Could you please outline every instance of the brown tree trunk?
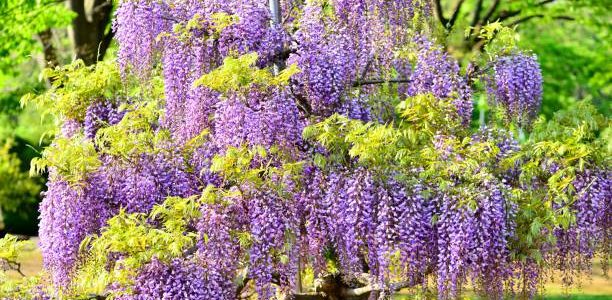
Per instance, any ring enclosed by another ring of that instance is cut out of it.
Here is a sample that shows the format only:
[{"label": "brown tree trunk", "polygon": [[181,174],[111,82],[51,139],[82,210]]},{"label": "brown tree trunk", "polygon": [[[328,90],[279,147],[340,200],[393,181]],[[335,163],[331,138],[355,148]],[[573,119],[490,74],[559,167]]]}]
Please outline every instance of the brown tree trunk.
[{"label": "brown tree trunk", "polygon": [[87,66],[95,63],[103,58],[110,44],[113,34],[111,29],[107,30],[109,23],[110,25],[112,14],[112,0],[69,0],[69,6],[77,15],[72,23],[72,30],[75,54],[77,59],[82,59]]},{"label": "brown tree trunk", "polygon": [[45,63],[45,67],[53,68],[59,65],[59,63],[55,47],[54,47],[52,42],[53,34],[52,30],[49,28],[37,34],[43,46],[43,51]]}]

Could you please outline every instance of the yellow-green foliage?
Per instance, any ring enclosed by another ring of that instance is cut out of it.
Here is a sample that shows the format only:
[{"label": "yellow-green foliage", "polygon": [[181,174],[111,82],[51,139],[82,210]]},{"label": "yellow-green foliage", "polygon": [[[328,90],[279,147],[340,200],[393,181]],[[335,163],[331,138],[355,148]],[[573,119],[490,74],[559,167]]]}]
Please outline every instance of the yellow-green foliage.
[{"label": "yellow-green foliage", "polygon": [[4,238],[0,239],[0,299],[32,299],[36,296],[31,293],[34,287],[41,283],[41,278],[37,276],[32,276],[15,279],[7,274],[5,271],[10,270],[20,266],[20,260],[22,260],[24,254],[35,249],[37,247],[30,241],[19,241],[16,236],[6,235]]},{"label": "yellow-green foliage", "polygon": [[31,241],[21,241],[17,239],[17,237],[10,235],[6,235],[4,238],[0,239],[0,261],[6,261],[17,262],[22,254],[28,250],[30,250],[35,247]]},{"label": "yellow-green foliage", "polygon": [[294,162],[288,160],[279,167],[273,167],[272,164],[285,154],[281,151],[274,147],[267,149],[261,146],[250,148],[243,146],[238,148],[234,147],[229,147],[223,155],[215,155],[212,160],[210,170],[217,173],[223,177],[224,181],[234,184],[238,186],[245,184],[251,185],[260,188],[264,186],[279,193],[285,191],[282,181],[274,180],[270,180],[273,178],[295,178],[300,172],[303,166],[302,162]]},{"label": "yellow-green foliage", "polygon": [[212,27],[216,37],[226,28],[239,22],[239,17],[235,15],[230,15],[226,13],[222,13],[218,12],[217,13],[213,13],[211,16],[212,22]]},{"label": "yellow-green foliage", "polygon": [[66,118],[81,121],[84,119],[86,110],[90,103],[100,98],[112,98],[117,96],[119,91],[122,87],[121,79],[118,67],[115,62],[107,62],[103,61],[93,66],[87,66],[80,60],[71,64],[53,69],[45,69],[41,75],[52,82],[51,88],[46,92],[37,96],[30,94],[24,96],[21,101],[23,105],[33,103],[39,108],[47,114],[60,118]]},{"label": "yellow-green foliage", "polygon": [[521,170],[520,181],[527,186],[533,186],[532,181],[544,180],[545,185],[540,189],[527,190],[517,189],[512,190],[514,201],[520,206],[516,217],[517,229],[516,240],[511,241],[513,249],[519,249],[511,255],[522,260],[529,258],[540,261],[542,257],[539,250],[543,242],[555,242],[552,228],[559,226],[566,228],[575,222],[575,217],[570,206],[577,197],[573,182],[577,173],[587,168],[610,167],[610,120],[598,113],[590,103],[581,101],[564,111],[557,112],[550,122],[541,117],[534,125],[532,133],[519,152],[503,162],[506,168],[512,168],[519,165]]},{"label": "yellow-green foliage", "polygon": [[[388,124],[381,124],[377,122],[366,123],[336,114],[319,123],[307,127],[303,133],[304,139],[317,141],[331,152],[328,158],[335,162],[347,163],[349,158],[358,158],[360,163],[383,168],[402,165],[407,166],[417,162],[418,152],[429,143],[435,134],[446,133],[446,134],[461,133],[463,130],[454,106],[449,101],[439,100],[429,94],[424,94],[411,97],[399,103],[396,109],[397,115],[395,122]],[[324,162],[324,157],[318,156],[317,161]]]},{"label": "yellow-green foliage", "polygon": [[232,91],[248,91],[254,85],[258,87],[268,87],[276,85],[283,85],[287,84],[291,76],[300,71],[295,64],[289,66],[276,76],[274,76],[269,69],[261,69],[255,66],[259,56],[255,53],[250,53],[237,57],[239,58],[228,57],[224,59],[223,65],[198,79],[194,82],[193,86],[205,86],[217,91],[225,93]]},{"label": "yellow-green foliage", "polygon": [[[78,294],[97,293],[102,294],[109,283],[129,284],[133,274],[140,267],[155,258],[164,261],[168,261],[183,254],[188,249],[195,246],[197,233],[188,231],[188,225],[196,220],[200,215],[200,204],[208,198],[212,189],[206,189],[201,197],[194,196],[189,198],[169,197],[161,204],[155,206],[149,214],[138,213],[128,214],[122,211],[109,220],[99,235],[86,238],[81,244],[81,248],[85,255],[85,260],[77,275],[73,284],[74,292]],[[125,254],[125,258],[118,261],[108,271],[109,255],[114,253]],[[156,220],[160,226],[153,225],[149,220]]]},{"label": "yellow-green foliage", "polygon": [[52,145],[46,148],[42,153],[42,157],[31,159],[31,175],[40,174],[52,167],[55,172],[51,172],[51,176],[59,175],[63,179],[72,184],[76,184],[83,181],[87,175],[96,170],[101,164],[94,145],[91,140],[87,139],[81,134],[76,134],[69,138],[65,137],[59,137],[55,139]]},{"label": "yellow-green foliage", "polygon": [[517,161],[523,162],[521,181],[526,182],[543,175],[553,167],[557,170],[548,178],[548,201],[553,201],[559,203],[566,203],[572,201],[574,190],[572,185],[576,172],[583,171],[586,167],[601,166],[610,166],[611,153],[610,148],[611,141],[608,133],[612,124],[609,120],[597,112],[594,106],[585,101],[577,103],[565,111],[558,112],[548,123],[544,118],[540,118],[534,125],[534,129],[529,139],[516,156],[507,161],[505,165],[513,165]]},{"label": "yellow-green foliage", "polygon": [[[226,13],[218,12],[210,15],[210,20],[206,20],[200,13],[196,14],[190,19],[188,21],[175,24],[172,29],[172,34],[168,32],[164,32],[157,36],[155,40],[159,41],[165,38],[175,38],[186,42],[193,38],[193,32],[198,31],[207,30],[207,34],[211,35],[204,38],[209,38],[218,39],[224,29],[239,22],[239,17],[236,15],[231,15]],[[211,27],[209,28],[205,28],[205,24]]]},{"label": "yellow-green foliage", "polygon": [[153,100],[149,101],[142,101],[133,105],[124,105],[125,114],[121,121],[115,125],[104,127],[98,130],[95,138],[95,142],[99,147],[99,152],[129,159],[129,158],[142,153],[154,153],[159,150],[160,145],[169,140],[170,136],[169,131],[156,129],[153,126],[157,124],[163,112],[161,107],[158,101]]},{"label": "yellow-green foliage", "polygon": [[[465,38],[471,38],[470,34],[476,35],[480,40],[486,41],[485,45],[486,53],[495,53],[496,55],[500,55],[506,52],[516,49],[520,37],[518,33],[512,28],[504,26],[501,22],[496,21],[476,28],[472,27],[467,27],[465,30]],[[477,28],[479,32],[472,32]]]},{"label": "yellow-green foliage", "polygon": [[421,94],[409,98],[399,103],[397,107],[397,111],[400,117],[401,127],[406,127],[415,132],[420,132],[430,137],[436,134],[454,134],[461,133],[464,127],[461,122],[459,115],[457,114],[455,105],[450,100],[441,100],[430,94]]},{"label": "yellow-green foliage", "polygon": [[94,141],[85,138],[82,132],[77,132],[72,137],[57,136],[52,145],[43,150],[42,157],[31,161],[31,174],[41,173],[53,167],[52,176],[59,175],[65,180],[73,184],[80,182],[90,173],[100,167],[99,154],[109,154],[129,159],[135,155],[158,151],[158,146],[168,140],[169,135],[166,130],[154,130],[162,116],[163,85],[159,76],[153,76],[144,82],[132,82],[132,78],[121,78],[116,62],[100,62],[94,66],[85,66],[80,60],[70,65],[46,70],[43,76],[52,82],[52,87],[40,96],[27,95],[22,98],[22,105],[33,104],[55,117],[58,124],[68,121],[83,121],[88,106],[97,101],[116,101],[117,98],[130,97],[129,104],[124,103],[119,109],[125,111],[125,116],[119,123],[112,126],[106,125],[98,131]]}]

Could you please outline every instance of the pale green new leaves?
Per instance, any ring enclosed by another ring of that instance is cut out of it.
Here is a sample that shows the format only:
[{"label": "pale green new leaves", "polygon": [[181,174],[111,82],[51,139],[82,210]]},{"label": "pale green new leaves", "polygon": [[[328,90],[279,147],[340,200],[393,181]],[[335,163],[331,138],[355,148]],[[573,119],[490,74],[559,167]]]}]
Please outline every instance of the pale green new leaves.
[{"label": "pale green new leaves", "polygon": [[22,241],[18,240],[16,236],[10,235],[6,235],[4,238],[0,239],[0,261],[4,260],[5,261],[17,262],[21,256],[25,251],[30,250],[36,246],[30,241]]},{"label": "pale green new leaves", "polygon": [[12,269],[19,266],[19,261],[23,259],[23,255],[37,248],[32,241],[19,241],[16,236],[6,235],[4,238],[0,239],[0,299],[30,299],[34,298],[31,291],[34,286],[40,283],[40,278],[36,276],[23,277],[18,279],[14,279],[5,272],[5,268]]},{"label": "pale green new leaves", "polygon": [[99,148],[99,152],[129,159],[139,154],[146,153],[154,153],[159,150],[159,145],[170,139],[170,133],[166,130],[155,130],[152,125],[157,124],[163,111],[158,101],[153,100],[149,100],[131,105],[127,105],[123,107],[125,114],[121,121],[114,125],[101,128],[96,134],[95,141]]},{"label": "pale green new leaves", "polygon": [[117,96],[117,92],[122,88],[122,84],[119,69],[116,63],[103,61],[93,66],[87,66],[80,60],[71,64],[53,69],[45,69],[42,74],[44,78],[49,79],[52,83],[52,87],[46,92],[37,96],[30,94],[25,95],[21,100],[22,106],[29,104],[34,104],[42,111],[47,114],[63,119],[70,119],[81,121],[84,119],[87,107],[94,101],[99,98],[112,98]]},{"label": "pale green new leaves", "polygon": [[258,146],[250,148],[246,146],[241,147],[229,147],[223,155],[215,155],[212,160],[210,170],[217,173],[222,176],[225,182],[239,186],[246,184],[257,187],[265,186],[282,194],[285,190],[282,181],[271,180],[272,177],[279,178],[293,178],[298,177],[304,163],[300,162],[292,162],[291,158],[287,157],[286,162],[279,167],[271,166],[279,157],[283,157],[284,152],[275,147],[267,149],[262,146]]},{"label": "pale green new leaves", "polygon": [[421,136],[427,139],[436,134],[452,134],[459,133],[464,130],[455,106],[451,101],[438,99],[431,94],[419,94],[399,103],[396,108],[397,112],[401,118],[399,126],[405,127],[419,134],[425,134]]},{"label": "pale green new leaves", "polygon": [[594,166],[609,166],[611,154],[609,146],[611,142],[608,136],[601,132],[610,128],[610,121],[598,113],[590,103],[581,100],[566,111],[559,112],[548,122],[542,118],[535,123],[533,131],[529,139],[520,152],[505,163],[508,166],[512,166],[517,161],[523,161],[521,180],[526,183],[539,176],[543,176],[546,171],[554,166],[557,170],[548,177],[548,198],[558,203],[568,203],[572,201],[574,190],[572,184],[576,173]]},{"label": "pale green new leaves", "polygon": [[76,184],[85,179],[87,175],[96,170],[101,164],[93,143],[81,134],[76,134],[69,138],[63,137],[56,138],[51,146],[47,147],[42,153],[42,157],[32,159],[31,164],[31,175],[41,174],[50,167],[53,167],[56,172],[52,172],[50,176],[60,175],[61,178],[72,184]]},{"label": "pale green new leaves", "polygon": [[[396,166],[412,166],[418,163],[419,153],[431,140],[434,135],[442,133],[449,134],[462,132],[462,126],[453,104],[448,101],[437,99],[429,93],[408,98],[400,103],[396,109],[398,116],[395,122],[387,124],[382,124],[375,122],[366,123],[336,114],[319,123],[307,127],[302,134],[306,140],[313,140],[321,144],[330,152],[329,159],[338,163],[347,163],[350,158],[358,158],[360,163],[370,166],[389,168]],[[325,163],[325,159],[319,156],[316,160],[320,165]]]},{"label": "pale green new leaves", "polygon": [[177,38],[182,41],[187,42],[193,38],[193,32],[196,31],[208,30],[205,26],[210,26],[211,32],[207,31],[205,38],[209,38],[218,39],[222,31],[226,28],[239,22],[239,17],[236,15],[231,15],[226,13],[218,12],[210,15],[210,20],[205,19],[201,14],[197,13],[190,19],[188,21],[175,24],[172,29],[173,34],[166,32],[159,34],[156,38],[157,42],[166,38]]},{"label": "pale green new leaves", "polygon": [[[542,237],[534,232],[540,227],[544,226],[550,230],[543,232],[552,232],[552,228],[558,226],[567,228],[575,222],[575,217],[571,210],[571,206],[577,196],[573,183],[577,174],[583,170],[610,166],[610,137],[606,134],[610,129],[610,121],[598,113],[590,103],[583,101],[577,103],[565,111],[558,112],[550,122],[541,117],[535,124],[529,140],[524,144],[516,155],[504,161],[505,168],[512,168],[518,164],[522,167],[520,179],[524,186],[532,186],[532,181],[545,180],[546,186],[542,190],[520,191],[515,191],[520,206],[518,219],[520,225],[521,220],[525,220],[524,226],[531,230],[519,235],[524,237],[523,242],[537,249],[537,240]],[[546,239],[555,238],[547,235]],[[534,215],[539,218],[534,220]]]},{"label": "pale green new leaves", "polygon": [[201,86],[205,86],[219,92],[226,93],[230,91],[240,91],[247,92],[253,84],[258,87],[268,87],[278,85],[286,85],[291,76],[299,72],[297,65],[293,64],[289,66],[275,76],[267,69],[260,69],[255,66],[258,59],[257,53],[250,53],[237,57],[239,58],[228,57],[224,59],[223,65],[207,74],[204,75],[193,83],[193,87]]},{"label": "pale green new leaves", "polygon": [[[190,248],[194,248],[198,235],[188,230],[188,225],[196,220],[200,215],[200,205],[213,191],[208,187],[201,197],[194,196],[189,198],[169,197],[162,204],[156,205],[148,215],[140,213],[128,214],[122,211],[112,218],[108,220],[107,225],[98,236],[89,236],[81,243],[81,248],[86,254],[85,260],[76,277],[75,275],[74,289],[77,294],[97,293],[102,294],[110,282],[128,286],[138,268],[155,258],[164,261],[168,261],[175,257],[179,257]],[[109,262],[109,256],[113,253],[119,253],[124,254],[124,258],[116,262],[109,272],[106,267]],[[150,220],[157,220],[160,226],[153,225]]]}]

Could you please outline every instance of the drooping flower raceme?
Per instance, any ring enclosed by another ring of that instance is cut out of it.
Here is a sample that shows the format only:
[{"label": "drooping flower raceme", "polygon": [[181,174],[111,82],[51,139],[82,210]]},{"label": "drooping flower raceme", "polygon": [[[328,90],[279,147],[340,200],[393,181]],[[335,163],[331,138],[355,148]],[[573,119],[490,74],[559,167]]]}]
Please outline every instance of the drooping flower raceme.
[{"label": "drooping flower raceme", "polygon": [[494,73],[493,78],[487,80],[489,97],[493,105],[501,107],[509,119],[517,123],[520,127],[525,127],[529,126],[537,115],[542,101],[542,85],[543,81],[541,71],[536,56],[523,53],[519,53],[508,56],[503,56],[496,59],[493,63],[493,67]]}]

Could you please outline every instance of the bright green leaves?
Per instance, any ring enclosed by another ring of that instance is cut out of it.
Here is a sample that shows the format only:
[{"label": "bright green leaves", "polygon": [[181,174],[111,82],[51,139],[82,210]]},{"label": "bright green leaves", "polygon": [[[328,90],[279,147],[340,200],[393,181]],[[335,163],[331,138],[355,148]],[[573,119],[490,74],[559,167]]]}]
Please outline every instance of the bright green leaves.
[{"label": "bright green leaves", "polygon": [[28,250],[32,250],[35,246],[31,241],[21,241],[17,239],[17,237],[10,235],[6,235],[5,237],[0,239],[0,263],[1,261],[14,263],[17,262],[24,253]]},{"label": "bright green leaves", "polygon": [[254,158],[257,154],[262,154],[260,159],[265,160],[267,156],[267,152],[265,150],[257,151],[262,149],[255,149],[255,151],[251,151],[246,147],[234,148],[236,147],[229,147],[223,156],[217,155],[212,159],[212,163],[210,169],[212,171],[221,174],[225,181],[230,181],[241,182],[246,181],[255,182],[259,182],[260,180],[259,174],[264,171],[265,165],[260,164],[260,168],[252,168],[251,165]]},{"label": "bright green leaves", "polygon": [[402,126],[409,127],[412,131],[424,133],[430,137],[437,133],[442,133],[446,134],[459,133],[463,127],[455,106],[451,101],[438,99],[431,94],[420,94],[409,98],[399,103],[396,110],[402,119]]},{"label": "bright green leaves", "polygon": [[401,149],[400,141],[401,137],[391,126],[385,125],[375,125],[371,123],[365,124],[358,123],[352,131],[347,134],[346,141],[353,145],[348,153],[352,157],[357,157],[364,162],[369,162],[373,164],[382,164],[390,160],[402,160],[405,149]]},{"label": "bright green leaves", "polygon": [[610,141],[603,132],[610,127],[610,123],[604,116],[600,115],[592,105],[585,101],[577,103],[566,111],[557,112],[551,121],[546,122],[543,118],[537,121],[529,140],[518,154],[507,161],[505,165],[514,165],[517,161],[522,163],[522,171],[521,178],[522,182],[527,184],[535,178],[547,178],[548,197],[558,203],[570,203],[574,196],[574,189],[572,185],[576,173],[593,166],[608,166],[610,154],[609,147]]},{"label": "bright green leaves", "polygon": [[52,82],[52,87],[46,93],[36,96],[29,94],[24,96],[21,101],[23,105],[32,103],[46,113],[59,118],[65,118],[80,121],[84,119],[86,110],[90,103],[100,98],[110,98],[118,96],[117,91],[121,90],[122,85],[118,67],[115,62],[101,62],[93,66],[85,66],[82,61],[77,61],[72,64],[54,69],[45,69],[42,76]]},{"label": "bright green leaves", "polygon": [[587,102],[579,102],[566,111],[559,111],[549,122],[542,118],[535,123],[529,140],[524,143],[518,153],[502,162],[504,169],[520,168],[520,188],[513,189],[512,197],[518,206],[516,221],[517,234],[512,242],[513,255],[520,259],[534,259],[538,261],[542,259],[539,250],[544,243],[555,243],[554,228],[568,228],[577,221],[571,205],[578,196],[573,185],[577,175],[583,170],[609,166],[610,151],[606,149],[609,142],[604,133],[610,126],[609,121],[603,116],[599,115],[593,106]]},{"label": "bright green leaves", "polygon": [[72,184],[82,181],[88,173],[95,171],[100,165],[98,154],[108,154],[128,160],[137,155],[145,153],[153,153],[159,150],[159,145],[169,141],[169,133],[165,130],[156,129],[163,112],[163,106],[160,102],[163,97],[163,85],[158,77],[151,77],[148,81],[135,83],[129,78],[121,78],[117,64],[113,62],[100,62],[93,66],[85,66],[80,60],[70,65],[53,69],[46,69],[43,75],[52,82],[52,88],[39,96],[27,95],[22,98],[22,105],[33,104],[54,117],[58,123],[67,122],[84,122],[87,108],[99,100],[113,102],[124,97],[130,97],[129,104],[123,103],[119,108],[125,115],[116,125],[102,124],[93,141],[84,137],[81,131],[70,137],[58,136],[52,145],[45,149],[41,158],[32,161],[32,173],[39,173],[53,166],[59,175]]},{"label": "bright green leaves", "polygon": [[224,13],[218,12],[212,14],[211,17],[213,25],[212,24],[213,33],[214,31],[216,37],[218,37],[222,31],[226,28],[239,22],[239,17],[235,15],[231,15]]},{"label": "bright green leaves", "polygon": [[[401,132],[389,125],[373,123],[364,123],[357,120],[353,120],[341,115],[335,114],[322,122],[313,125],[306,128],[303,133],[304,138],[316,141],[330,151],[329,159],[334,162],[339,163],[349,163],[351,158],[358,158],[361,163],[375,165],[384,165],[402,158],[401,156],[405,149],[401,149],[400,141],[401,139]],[[321,167],[326,162],[325,158],[318,156],[318,163]]]},{"label": "bright green leaves", "polygon": [[[408,98],[397,106],[396,110],[398,115],[395,123],[383,124],[375,122],[366,123],[336,114],[319,123],[307,127],[303,133],[304,139],[317,141],[329,151],[329,159],[337,163],[349,163],[352,158],[358,158],[359,162],[366,165],[387,168],[400,165],[404,166],[418,165],[418,153],[424,145],[428,145],[435,134],[444,133],[450,134],[464,132],[460,119],[453,104],[448,101],[438,99],[429,93]],[[325,159],[319,156],[318,161],[325,164]]]},{"label": "bright green leaves", "polygon": [[97,133],[95,138],[95,142],[99,147],[99,152],[125,158],[129,160],[129,158],[145,153],[154,153],[159,151],[159,145],[170,139],[170,133],[166,130],[155,129],[153,125],[157,124],[162,113],[162,109],[158,101],[152,100],[150,101],[143,101],[137,104],[124,106],[125,114],[120,122],[114,125],[101,128]]},{"label": "bright green leaves", "polygon": [[421,152],[420,158],[425,168],[421,176],[436,179],[462,178],[468,181],[479,181],[485,178],[479,178],[480,174],[490,173],[486,166],[490,166],[499,152],[499,148],[493,143],[488,141],[476,141],[469,137],[461,138],[453,136],[438,136],[432,145],[425,146]]},{"label": "bright green leaves", "polygon": [[[351,147],[351,144],[346,139],[346,135],[356,126],[360,125],[361,121],[353,120],[339,114],[335,114],[320,122],[306,127],[303,132],[303,138],[307,140],[313,140],[319,143],[327,149],[330,153],[329,157],[334,161],[339,162],[344,162],[347,154]],[[324,157],[318,157],[320,164],[324,164]]]},{"label": "bright green leaves", "polygon": [[261,146],[250,148],[243,146],[241,147],[229,147],[223,155],[215,155],[212,160],[210,170],[219,174],[227,184],[239,186],[247,185],[259,188],[269,188],[274,190],[281,194],[285,191],[283,183],[275,180],[271,180],[271,178],[294,178],[299,175],[302,168],[302,162],[293,162],[289,159],[285,160],[279,167],[275,165],[284,154],[283,152],[274,147],[267,149]]},{"label": "bright green leaves", "polygon": [[63,137],[56,138],[51,146],[47,147],[42,153],[42,157],[32,159],[31,164],[31,174],[41,174],[50,167],[54,167],[55,172],[51,172],[51,176],[59,175],[63,179],[73,185],[83,181],[88,174],[98,169],[101,164],[93,143],[81,134],[76,134],[69,138]]},{"label": "bright green leaves", "polygon": [[[141,266],[155,258],[164,261],[168,261],[175,257],[179,257],[186,251],[195,246],[198,234],[189,231],[188,226],[194,222],[200,215],[201,197],[194,196],[189,198],[169,197],[162,204],[156,205],[148,215],[139,213],[129,214],[122,211],[112,218],[108,220],[107,225],[98,236],[90,236],[83,241],[81,247],[83,251],[87,251],[85,261],[80,269],[78,276],[75,276],[74,288],[81,294],[103,292],[110,282],[125,285],[130,283],[133,273]],[[123,259],[117,261],[110,270],[106,272],[109,262],[109,257],[113,254],[124,254]],[[160,226],[154,225],[150,220],[155,220]]]},{"label": "bright green leaves", "polygon": [[[172,29],[172,33],[166,32],[161,33],[156,39],[159,40],[169,37],[173,37],[186,42],[193,38],[193,32],[198,31],[207,30],[207,38],[218,39],[224,29],[239,22],[239,16],[220,12],[217,12],[210,15],[210,19],[208,21],[205,17],[198,13],[196,14],[190,19],[188,21],[175,24]],[[208,28],[204,27],[206,26],[211,26]]]},{"label": "bright green leaves", "polygon": [[213,187],[208,186],[204,191],[200,197],[180,198],[182,197],[168,197],[162,205],[156,205],[152,210],[150,214],[150,218],[156,220],[160,220],[165,228],[175,232],[179,232],[186,229],[190,221],[197,220],[200,216],[200,203],[206,202]]},{"label": "bright green leaves", "polygon": [[25,61],[31,57],[33,51],[41,46],[35,37],[41,32],[50,28],[60,28],[69,25],[72,19],[75,15],[62,1],[52,0],[2,0],[0,3],[0,28],[0,73],[11,72],[11,68]]},{"label": "bright green leaves", "polygon": [[219,92],[226,93],[232,91],[238,91],[247,92],[254,85],[258,87],[267,87],[287,84],[291,76],[299,72],[297,65],[290,65],[275,77],[269,70],[257,68],[255,65],[259,56],[255,53],[248,53],[237,58],[229,57],[224,59],[223,65],[198,79],[194,82],[193,86],[205,86]]},{"label": "bright green leaves", "polygon": [[[36,249],[36,245],[30,241],[21,241],[16,237],[11,235],[7,235],[0,239],[0,299],[32,299],[31,291],[34,287],[40,284],[40,278],[36,276],[26,277],[15,279],[10,276],[8,272],[21,272],[21,268],[20,261],[26,260],[24,256]],[[20,277],[22,274],[18,274]]]}]

